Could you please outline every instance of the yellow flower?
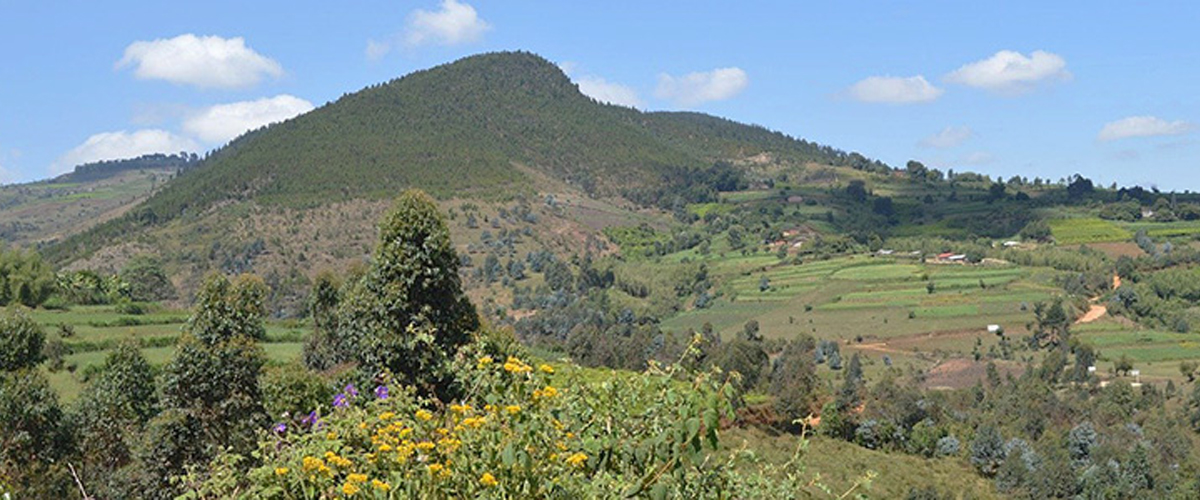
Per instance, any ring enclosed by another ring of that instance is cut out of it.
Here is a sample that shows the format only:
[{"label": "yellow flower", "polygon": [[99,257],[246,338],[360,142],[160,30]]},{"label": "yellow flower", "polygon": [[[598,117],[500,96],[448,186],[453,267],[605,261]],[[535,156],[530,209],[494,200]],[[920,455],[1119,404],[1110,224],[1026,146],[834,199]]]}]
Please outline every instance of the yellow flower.
[{"label": "yellow flower", "polygon": [[424,442],[417,443],[416,446],[419,449],[423,451],[427,451],[435,448],[435,444],[427,441],[422,441]]},{"label": "yellow flower", "polygon": [[389,412],[382,413],[378,418],[382,421],[386,421],[391,419],[395,417],[395,413],[389,411]]},{"label": "yellow flower", "polygon": [[289,468],[285,467],[279,467],[275,469],[275,473],[277,476],[281,476],[285,475],[289,472]]},{"label": "yellow flower", "polygon": [[305,456],[302,461],[304,472],[309,472],[320,469],[324,467],[324,463],[321,459],[309,456]]},{"label": "yellow flower", "polygon": [[581,452],[576,452],[567,458],[566,461],[569,464],[576,467],[580,467],[587,461],[588,457],[587,455]]},{"label": "yellow flower", "polygon": [[484,356],[478,359],[478,368],[484,368],[490,364],[495,360],[490,356]]},{"label": "yellow flower", "polygon": [[521,411],[521,407],[517,405],[508,405],[505,409],[508,413],[514,415],[520,412]]},{"label": "yellow flower", "polygon": [[387,452],[392,450],[393,448],[392,446],[386,443],[380,445],[379,448],[378,448],[380,452]]},{"label": "yellow flower", "polygon": [[434,473],[438,473],[439,472],[444,468],[442,464],[438,463],[434,463],[427,466],[428,471],[432,474]]},{"label": "yellow flower", "polygon": [[352,473],[347,476],[347,482],[362,483],[366,482],[368,478],[365,474],[357,473]]},{"label": "yellow flower", "polygon": [[497,485],[498,483],[497,479],[490,473],[485,472],[480,478],[480,483],[488,487],[492,487]]},{"label": "yellow flower", "polygon": [[554,371],[553,367],[547,364],[542,364],[539,366],[539,370],[544,373],[548,374],[552,374],[555,372]]},{"label": "yellow flower", "polygon": [[433,417],[432,413],[426,410],[422,409],[417,411],[415,417],[423,421],[430,421]]},{"label": "yellow flower", "polygon": [[331,431],[326,434],[326,439],[331,440],[337,439],[337,433]]},{"label": "yellow flower", "polygon": [[469,412],[473,409],[468,405],[454,404],[449,407],[451,411],[457,414],[464,414]]},{"label": "yellow flower", "polygon": [[376,480],[372,480],[372,487],[377,490],[384,492],[390,491],[391,487],[389,484],[378,479],[374,479]]},{"label": "yellow flower", "polygon": [[352,496],[359,492],[360,488],[356,485],[350,482],[345,482],[342,488],[342,492],[347,496]]}]

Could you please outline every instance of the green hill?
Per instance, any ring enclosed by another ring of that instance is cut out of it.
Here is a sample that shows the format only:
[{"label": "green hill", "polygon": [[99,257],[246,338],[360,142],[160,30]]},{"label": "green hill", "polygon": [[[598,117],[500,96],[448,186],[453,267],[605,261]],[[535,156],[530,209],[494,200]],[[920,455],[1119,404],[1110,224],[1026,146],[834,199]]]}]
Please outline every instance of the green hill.
[{"label": "green hill", "polygon": [[[858,166],[865,158],[756,127],[696,113],[650,113],[599,103],[581,93],[557,66],[539,56],[519,52],[476,55],[364,89],[291,120],[247,133],[201,161],[124,216],[99,225],[45,250],[48,257],[59,265],[86,258],[107,247],[130,243],[179,219],[186,225],[234,205],[306,211],[335,203],[387,200],[406,187],[418,187],[441,199],[501,202],[542,193],[575,193],[592,198],[632,201],[634,205],[670,207],[672,203],[714,201],[718,188],[727,187],[741,175],[736,163],[765,153],[771,163],[803,166],[808,163]],[[212,230],[202,243],[212,243]]]}]

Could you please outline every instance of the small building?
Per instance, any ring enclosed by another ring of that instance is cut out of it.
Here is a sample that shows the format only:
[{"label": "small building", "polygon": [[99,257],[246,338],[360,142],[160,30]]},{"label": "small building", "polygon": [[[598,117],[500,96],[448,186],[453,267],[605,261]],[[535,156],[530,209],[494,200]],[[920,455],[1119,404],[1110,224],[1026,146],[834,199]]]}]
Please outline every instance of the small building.
[{"label": "small building", "polygon": [[1020,245],[1020,242],[1019,242],[1011,240],[1003,242],[1003,247],[1008,248],[1015,247]]},{"label": "small building", "polygon": [[940,260],[947,260],[951,257],[955,255],[953,252],[946,252],[937,255],[937,259]]},{"label": "small building", "polygon": [[878,251],[878,254],[883,256],[892,255],[894,252],[894,250],[888,249],[882,249]]},{"label": "small building", "polygon": [[988,333],[997,334],[999,334],[1002,330],[1000,325],[996,324],[989,324],[988,326],[987,324],[987,329]]},{"label": "small building", "polygon": [[950,256],[944,259],[953,262],[966,262],[966,254],[955,254]]}]

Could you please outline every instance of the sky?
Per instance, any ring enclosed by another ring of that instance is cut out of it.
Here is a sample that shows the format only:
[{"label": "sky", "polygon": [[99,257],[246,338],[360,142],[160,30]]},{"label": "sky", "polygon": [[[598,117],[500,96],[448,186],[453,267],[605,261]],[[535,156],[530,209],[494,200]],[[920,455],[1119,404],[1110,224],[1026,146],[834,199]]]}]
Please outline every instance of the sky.
[{"label": "sky", "polygon": [[244,131],[292,117],[367,86],[476,53],[506,50],[529,50],[555,62],[592,98],[645,110],[692,110],[755,124],[901,166],[913,159],[938,168],[1055,179],[1079,173],[1098,182],[1200,192],[1200,2],[927,1],[923,2],[668,2],[611,0],[603,2],[445,0],[313,2],[298,0],[171,2],[0,0],[0,183],[24,182],[62,174],[80,163],[158,152],[204,152],[217,148]]}]

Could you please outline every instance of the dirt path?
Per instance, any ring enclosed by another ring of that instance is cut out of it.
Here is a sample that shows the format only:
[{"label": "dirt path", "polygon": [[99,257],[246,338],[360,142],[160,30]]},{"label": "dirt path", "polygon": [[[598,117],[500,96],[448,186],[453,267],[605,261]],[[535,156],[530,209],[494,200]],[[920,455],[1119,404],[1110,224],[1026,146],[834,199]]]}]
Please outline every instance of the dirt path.
[{"label": "dirt path", "polygon": [[1082,324],[1092,322],[1102,317],[1107,314],[1107,309],[1104,305],[1092,304],[1087,313],[1086,313],[1076,321],[1076,324]]},{"label": "dirt path", "polygon": [[[1095,297],[1089,300],[1092,304],[1087,312],[1074,323],[1079,324],[1085,324],[1099,319],[1107,314],[1107,307],[1098,303],[1097,304],[1099,297]],[[1115,290],[1121,286],[1121,279],[1118,275],[1114,274],[1113,279],[1113,284],[1112,288]]]}]

